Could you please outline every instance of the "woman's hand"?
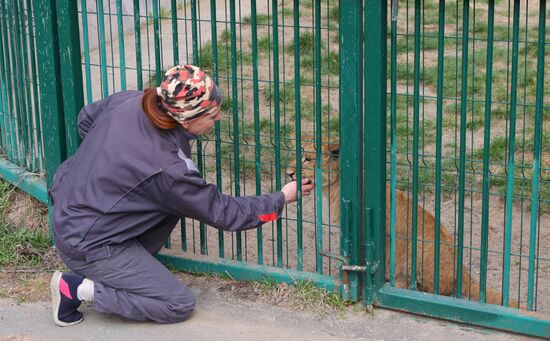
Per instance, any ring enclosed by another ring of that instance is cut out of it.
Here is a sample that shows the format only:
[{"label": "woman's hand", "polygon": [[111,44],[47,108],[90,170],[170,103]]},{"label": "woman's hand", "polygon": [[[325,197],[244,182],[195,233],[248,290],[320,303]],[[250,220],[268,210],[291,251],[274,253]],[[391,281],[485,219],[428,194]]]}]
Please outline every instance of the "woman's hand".
[{"label": "woman's hand", "polygon": [[[285,197],[285,204],[291,203],[297,201],[297,184],[296,180],[288,183],[283,187],[281,191],[282,191]],[[311,179],[302,179],[302,196],[309,196],[314,188],[314,185]]]}]

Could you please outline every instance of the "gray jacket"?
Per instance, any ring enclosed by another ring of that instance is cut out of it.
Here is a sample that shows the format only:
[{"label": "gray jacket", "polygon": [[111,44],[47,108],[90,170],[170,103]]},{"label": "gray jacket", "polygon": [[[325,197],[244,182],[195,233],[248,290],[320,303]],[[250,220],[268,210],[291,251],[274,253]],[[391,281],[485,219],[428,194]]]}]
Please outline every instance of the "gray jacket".
[{"label": "gray jacket", "polygon": [[170,130],[157,129],[146,116],[141,107],[142,91],[124,91],[86,106],[81,111],[78,118],[78,130],[83,141],[76,153],[60,165],[55,175],[49,192],[53,205],[53,233],[57,247],[64,251],[86,251],[106,245],[120,243],[140,235],[161,222],[171,217],[188,217],[218,228],[231,231],[252,229],[267,221],[279,219],[284,205],[284,194],[280,192],[259,196],[234,197],[220,193],[216,185],[206,183],[190,158],[189,140],[194,138],[180,127]]}]

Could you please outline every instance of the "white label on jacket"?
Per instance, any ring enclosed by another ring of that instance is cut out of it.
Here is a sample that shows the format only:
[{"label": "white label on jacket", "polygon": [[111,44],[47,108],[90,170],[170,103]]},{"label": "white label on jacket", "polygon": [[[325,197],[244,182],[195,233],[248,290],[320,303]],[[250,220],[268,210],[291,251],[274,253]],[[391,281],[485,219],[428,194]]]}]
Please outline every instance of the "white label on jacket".
[{"label": "white label on jacket", "polygon": [[198,169],[192,160],[187,157],[181,149],[178,150],[178,155],[181,159],[185,161],[186,164],[189,171],[190,172],[195,172],[200,174],[199,170]]}]

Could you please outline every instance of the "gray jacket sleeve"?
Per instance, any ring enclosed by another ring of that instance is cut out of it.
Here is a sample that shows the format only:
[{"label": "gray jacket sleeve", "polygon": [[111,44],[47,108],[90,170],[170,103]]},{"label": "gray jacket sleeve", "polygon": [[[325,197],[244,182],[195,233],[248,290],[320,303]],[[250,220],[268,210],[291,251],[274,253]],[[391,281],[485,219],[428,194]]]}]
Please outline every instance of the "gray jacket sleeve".
[{"label": "gray jacket sleeve", "polygon": [[284,206],[284,194],[279,192],[258,196],[251,196],[235,197],[221,193],[216,185],[207,183],[196,172],[183,174],[174,178],[166,193],[162,206],[170,213],[191,218],[223,230],[234,231],[252,229],[265,222],[276,220],[280,217]]},{"label": "gray jacket sleeve", "polygon": [[109,102],[111,100],[111,96],[106,98],[92,103],[83,107],[78,115],[77,122],[78,132],[81,139],[83,140],[87,134],[90,128],[96,120],[103,112],[105,107]]}]

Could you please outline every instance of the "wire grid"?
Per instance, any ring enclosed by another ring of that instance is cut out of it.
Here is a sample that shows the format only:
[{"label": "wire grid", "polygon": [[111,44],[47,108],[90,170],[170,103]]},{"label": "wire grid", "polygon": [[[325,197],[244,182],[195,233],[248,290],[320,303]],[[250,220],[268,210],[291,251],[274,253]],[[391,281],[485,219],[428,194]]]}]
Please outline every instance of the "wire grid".
[{"label": "wire grid", "polygon": [[[418,222],[417,229],[412,222],[407,235],[414,240],[416,234],[419,243],[434,243],[423,239],[425,218],[421,209],[434,213],[436,221],[453,234],[458,264],[463,263],[474,279],[483,285],[504,292],[506,305],[509,298],[516,299],[531,310],[546,311],[550,308],[548,280],[550,276],[549,256],[550,200],[550,131],[547,120],[550,109],[548,94],[550,79],[549,55],[550,31],[546,29],[548,12],[545,1],[428,1],[399,1],[397,12],[388,11],[392,25],[388,30],[389,79],[388,96],[388,177],[396,187],[410,193],[409,200],[418,210],[409,210],[412,220]],[[415,242],[406,245],[412,248],[411,259],[407,259],[408,268],[413,270],[408,279],[409,286],[423,285],[423,273],[417,276],[414,264],[435,263],[417,252]],[[456,278],[461,278],[462,268],[455,263],[452,267]],[[440,264],[441,269],[435,265],[434,272],[441,272],[450,264]]]},{"label": "wire grid", "polygon": [[[86,102],[90,103],[120,90],[153,87],[159,83],[164,71],[173,65],[188,63],[198,65],[215,78],[224,95],[223,110],[224,118],[216,125],[213,133],[195,141],[193,148],[195,160],[206,180],[216,184],[225,193],[239,196],[263,194],[279,190],[290,179],[286,176],[287,166],[294,160],[302,161],[301,139],[315,142],[315,154],[320,155],[320,144],[330,140],[338,142],[338,1],[300,1],[290,2],[266,1],[134,1],[132,7],[119,1],[99,1],[91,3],[81,0],[79,13],[82,31],[83,70]],[[318,183],[315,195],[285,208],[283,219],[246,232],[229,233],[213,229],[193,220],[185,219],[166,244],[165,252],[206,255],[258,264],[336,275],[334,262],[321,256],[321,250],[339,254],[339,227],[327,200],[320,196],[322,185]],[[318,166],[315,171],[320,175],[327,171]]]},{"label": "wire grid", "polygon": [[44,176],[42,123],[40,114],[39,85],[36,54],[34,17],[32,0],[1,0],[0,5],[0,124],[0,152],[4,158],[33,173]]}]

